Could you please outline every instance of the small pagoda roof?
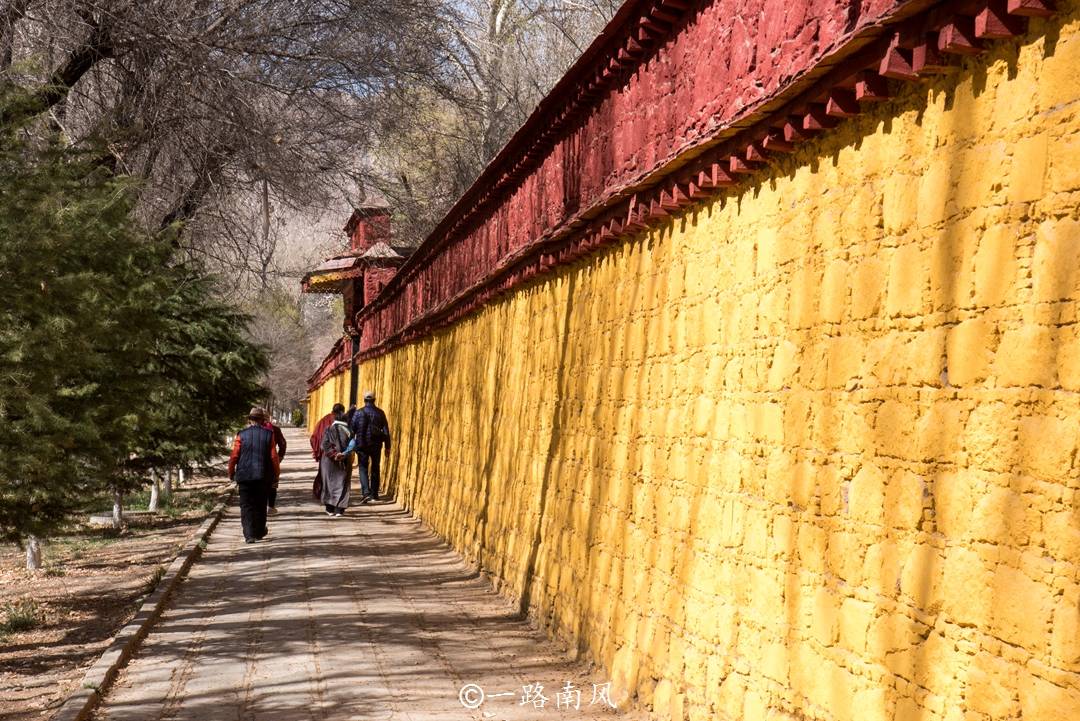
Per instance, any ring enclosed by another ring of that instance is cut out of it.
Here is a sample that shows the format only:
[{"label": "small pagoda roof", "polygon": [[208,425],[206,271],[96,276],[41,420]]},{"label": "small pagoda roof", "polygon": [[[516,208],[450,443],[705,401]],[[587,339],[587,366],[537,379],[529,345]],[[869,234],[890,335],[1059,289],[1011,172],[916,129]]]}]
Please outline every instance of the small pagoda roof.
[{"label": "small pagoda roof", "polygon": [[384,242],[378,242],[359,255],[352,252],[340,254],[328,259],[303,276],[301,283],[303,292],[332,294],[343,293],[346,282],[362,276],[364,268],[375,266],[398,266],[410,253],[413,248],[406,246],[401,248],[390,245]]},{"label": "small pagoda roof", "polygon": [[361,258],[350,254],[346,254],[333,257],[325,261],[303,277],[301,282],[303,291],[309,293],[327,293],[331,294],[344,292],[344,282],[361,276],[365,264]]},{"label": "small pagoda roof", "polygon": [[395,260],[403,259],[405,257],[390,246],[382,241],[376,243],[359,256],[362,260],[384,260],[386,259]]}]

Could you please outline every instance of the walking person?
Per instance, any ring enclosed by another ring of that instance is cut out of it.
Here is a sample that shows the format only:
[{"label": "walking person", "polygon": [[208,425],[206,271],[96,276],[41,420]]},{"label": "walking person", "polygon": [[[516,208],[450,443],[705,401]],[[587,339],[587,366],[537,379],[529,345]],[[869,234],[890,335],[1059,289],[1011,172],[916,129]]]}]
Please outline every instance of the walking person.
[{"label": "walking person", "polygon": [[324,432],[320,446],[321,455],[320,462],[320,474],[322,481],[321,500],[324,505],[327,515],[337,517],[343,515],[349,504],[351,476],[351,458],[344,453],[351,439],[351,435],[348,425],[344,420],[345,410],[343,405],[335,404],[333,412],[334,420]]},{"label": "walking person", "polygon": [[391,447],[391,436],[385,412],[375,405],[376,396],[373,390],[364,392],[364,406],[357,410],[352,420],[352,427],[358,459],[359,477],[362,492],[361,503],[366,503],[373,499],[379,499],[381,474],[380,474],[382,450],[384,444],[387,455]]},{"label": "walking person", "polygon": [[287,446],[282,430],[277,425],[273,424],[269,413],[261,406],[258,410],[262,413],[262,427],[272,432],[277,456],[277,463],[274,470],[274,480],[268,491],[268,515],[276,514],[276,500],[280,477],[280,463],[285,457]]},{"label": "walking person", "polygon": [[322,452],[321,447],[323,437],[326,431],[335,420],[335,414],[339,408],[344,411],[344,406],[340,404],[335,404],[331,412],[319,419],[310,438],[313,459],[317,462],[317,469],[312,488],[312,495],[315,500],[321,503],[323,482],[321,467]]},{"label": "walking person", "polygon": [[228,464],[228,477],[237,483],[239,496],[243,534],[247,543],[252,543],[265,537],[267,533],[267,493],[273,481],[274,468],[277,464],[276,451],[273,441],[273,433],[262,426],[263,418],[259,408],[252,408],[248,416],[248,425],[236,435]]},{"label": "walking person", "polygon": [[321,418],[316,424],[313,432],[310,438],[310,443],[312,450],[312,456],[315,461],[320,461],[322,456],[321,444],[323,436],[325,432],[335,420],[335,414],[340,411],[344,413],[344,406],[339,403],[334,405],[331,411]]}]

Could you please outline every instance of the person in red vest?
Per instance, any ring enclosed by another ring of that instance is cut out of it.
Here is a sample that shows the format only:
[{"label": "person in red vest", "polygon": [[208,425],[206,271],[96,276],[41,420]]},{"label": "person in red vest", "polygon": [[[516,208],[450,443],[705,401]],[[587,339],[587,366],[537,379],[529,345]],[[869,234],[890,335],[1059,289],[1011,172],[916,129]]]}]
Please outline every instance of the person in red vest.
[{"label": "person in red vest", "polygon": [[267,535],[267,493],[273,482],[274,470],[278,463],[272,432],[262,426],[263,418],[259,408],[252,408],[248,416],[248,425],[235,437],[228,465],[228,477],[237,483],[239,496],[243,534],[247,543],[253,543]]},{"label": "person in red vest", "polygon": [[268,515],[276,514],[276,500],[280,477],[280,461],[284,459],[287,447],[285,438],[280,428],[272,423],[269,413],[265,408],[260,407],[256,409],[261,413],[262,417],[261,427],[272,432],[277,455],[277,463],[274,469],[274,479],[272,484],[269,488],[267,497],[268,503]]}]

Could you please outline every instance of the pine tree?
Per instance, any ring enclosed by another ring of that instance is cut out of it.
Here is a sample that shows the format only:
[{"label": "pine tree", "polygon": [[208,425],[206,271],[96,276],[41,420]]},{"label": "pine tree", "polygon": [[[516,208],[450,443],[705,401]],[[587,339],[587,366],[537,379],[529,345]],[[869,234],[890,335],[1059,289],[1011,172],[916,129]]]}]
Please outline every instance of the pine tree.
[{"label": "pine tree", "polygon": [[225,434],[239,423],[247,407],[264,393],[258,382],[268,363],[264,351],[246,339],[248,318],[214,298],[213,279],[194,267],[175,262],[175,249],[168,239],[143,233],[133,220],[130,185],[93,162],[94,152],[79,153],[59,143],[35,140],[11,128],[0,131],[0,496],[0,540],[31,540],[30,549],[93,499],[110,490],[116,499],[146,483],[147,468],[203,463],[226,450]]},{"label": "pine tree", "polygon": [[136,462],[145,467],[178,467],[205,463],[226,450],[224,439],[235,430],[252,404],[267,392],[258,382],[268,364],[265,352],[246,338],[245,331],[251,319],[215,298],[213,277],[191,266],[170,268],[170,292],[164,294],[155,311],[162,325],[148,369],[165,382],[154,391],[142,424]]},{"label": "pine tree", "polygon": [[147,369],[163,322],[154,312],[161,282],[155,269],[166,266],[171,250],[167,243],[153,241],[140,234],[133,224],[127,186],[60,143],[31,142],[18,130],[0,134],[0,361],[0,536],[12,541],[28,536],[46,536],[72,512],[101,491],[106,481],[124,474],[122,450],[132,445],[140,407],[159,382]]}]

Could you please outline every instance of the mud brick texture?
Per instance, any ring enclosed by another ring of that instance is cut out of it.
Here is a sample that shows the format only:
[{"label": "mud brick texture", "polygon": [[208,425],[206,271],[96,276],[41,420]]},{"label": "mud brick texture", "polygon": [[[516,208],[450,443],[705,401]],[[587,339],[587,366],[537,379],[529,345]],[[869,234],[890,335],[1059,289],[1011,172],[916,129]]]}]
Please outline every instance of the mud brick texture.
[{"label": "mud brick texture", "polygon": [[[1080,718],[1080,160],[1080,3],[1070,0],[1050,20],[1032,19],[1028,33],[963,61],[956,72],[900,87],[895,97],[807,143],[734,195],[677,212],[665,224],[539,279],[449,327],[362,364],[360,385],[375,388],[396,429],[389,479],[401,502],[493,577],[501,590],[612,674],[620,693],[665,719],[775,721],[1064,721]],[[340,375],[313,390],[310,417],[315,420],[348,389]],[[615,169],[586,172],[589,183]]]}]

